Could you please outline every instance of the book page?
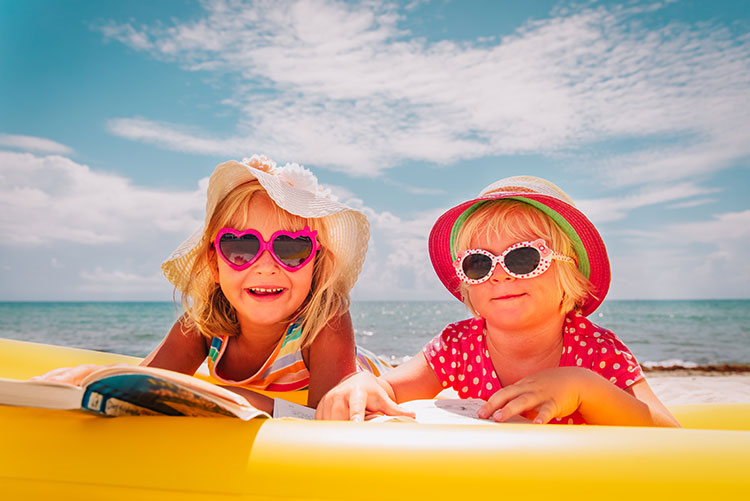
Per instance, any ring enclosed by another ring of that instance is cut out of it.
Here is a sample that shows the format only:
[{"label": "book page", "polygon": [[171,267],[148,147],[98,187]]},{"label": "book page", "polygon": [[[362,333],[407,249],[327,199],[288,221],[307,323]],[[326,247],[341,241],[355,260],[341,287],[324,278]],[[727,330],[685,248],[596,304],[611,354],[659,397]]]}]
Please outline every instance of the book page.
[{"label": "book page", "polygon": [[[402,402],[399,406],[416,414],[416,419],[403,416],[388,416],[380,415],[366,418],[368,422],[416,422],[422,424],[463,424],[486,425],[498,425],[499,423],[489,419],[480,419],[477,412],[486,402],[480,399],[427,399]],[[527,419],[518,416],[508,422],[521,423],[529,423]]]},{"label": "book page", "polygon": [[66,383],[46,381],[34,381],[0,378],[0,404],[17,406],[67,410],[80,408],[83,391],[80,387]]},{"label": "book page", "polygon": [[273,418],[290,418],[306,420],[315,420],[315,410],[306,406],[301,405],[278,398],[274,398],[274,405]]}]

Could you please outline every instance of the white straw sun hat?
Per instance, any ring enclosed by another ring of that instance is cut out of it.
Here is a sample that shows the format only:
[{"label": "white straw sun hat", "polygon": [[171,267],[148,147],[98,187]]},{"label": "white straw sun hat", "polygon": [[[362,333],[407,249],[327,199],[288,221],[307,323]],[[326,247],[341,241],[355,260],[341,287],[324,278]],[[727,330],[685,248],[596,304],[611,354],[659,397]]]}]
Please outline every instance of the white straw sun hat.
[{"label": "white straw sun hat", "polygon": [[297,164],[289,164],[279,167],[265,156],[254,155],[240,162],[232,160],[218,165],[210,177],[207,193],[205,224],[180,245],[161,266],[164,275],[179,291],[184,293],[205,230],[218,203],[230,192],[237,187],[252,180],[257,180],[275,204],[289,213],[305,218],[325,218],[329,233],[328,247],[338,258],[337,265],[349,291],[354,284],[361,270],[367,249],[369,237],[369,222],[364,214],[333,199],[329,191],[321,188],[315,176],[307,169]]}]

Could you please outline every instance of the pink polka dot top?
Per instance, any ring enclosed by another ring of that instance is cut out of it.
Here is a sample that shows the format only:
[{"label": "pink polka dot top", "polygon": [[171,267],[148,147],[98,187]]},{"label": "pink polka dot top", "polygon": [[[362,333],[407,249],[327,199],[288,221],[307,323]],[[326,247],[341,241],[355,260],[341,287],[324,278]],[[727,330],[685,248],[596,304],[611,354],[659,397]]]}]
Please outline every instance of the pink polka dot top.
[{"label": "pink polka dot top", "polygon": [[[484,319],[471,318],[449,325],[423,348],[424,355],[444,388],[454,388],[461,398],[478,398],[486,400],[502,387],[493,366],[486,343],[484,331]],[[566,317],[563,330],[563,351],[559,367],[577,366],[587,368],[601,375],[620,388],[625,388],[643,378],[641,368],[633,355],[614,333],[595,324],[575,312],[571,312]],[[552,420],[552,423],[585,424],[583,418],[577,412],[569,416]]]}]

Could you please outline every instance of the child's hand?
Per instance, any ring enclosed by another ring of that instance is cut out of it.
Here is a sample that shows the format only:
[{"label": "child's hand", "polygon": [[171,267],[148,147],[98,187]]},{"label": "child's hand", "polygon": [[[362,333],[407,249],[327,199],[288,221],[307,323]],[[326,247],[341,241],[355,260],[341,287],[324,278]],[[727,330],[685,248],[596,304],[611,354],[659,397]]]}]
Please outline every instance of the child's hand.
[{"label": "child's hand", "polygon": [[479,411],[479,417],[484,418],[492,417],[495,421],[504,422],[516,415],[524,415],[529,418],[535,423],[548,423],[552,418],[568,416],[577,410],[581,404],[581,394],[580,389],[589,384],[590,377],[600,377],[589,370],[576,367],[559,367],[538,372],[520,380],[516,383],[498,390]]},{"label": "child's hand", "polygon": [[389,415],[400,415],[414,417],[413,413],[401,409],[393,400],[375,376],[368,372],[360,372],[346,378],[335,387],[326,393],[320,402],[316,410],[316,419],[331,420],[348,420],[360,422],[364,420],[365,413],[380,412]]},{"label": "child's hand", "polygon": [[[74,367],[65,367],[54,369],[44,374],[30,378],[33,381],[46,381],[68,383],[68,384],[79,385],[88,375],[105,366],[90,364],[85,364]],[[119,364],[111,364],[115,366]]]}]

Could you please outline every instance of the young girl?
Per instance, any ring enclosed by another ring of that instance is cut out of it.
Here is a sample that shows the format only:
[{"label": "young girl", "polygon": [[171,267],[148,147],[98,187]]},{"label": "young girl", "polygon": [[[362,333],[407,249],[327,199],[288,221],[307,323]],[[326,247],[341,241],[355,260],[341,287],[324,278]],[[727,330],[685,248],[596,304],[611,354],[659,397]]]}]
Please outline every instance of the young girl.
[{"label": "young girl", "polygon": [[[348,309],[349,293],[361,269],[368,243],[369,225],[363,214],[335,201],[319,187],[313,173],[293,163],[280,167],[264,156],[254,156],[241,162],[230,161],[217,166],[208,185],[205,223],[162,264],[164,274],[182,295],[183,317],[177,321],[160,345],[142,362],[146,365],[191,374],[207,359],[210,374],[263,410],[272,411],[272,400],[251,390],[288,391],[308,389],[308,405],[315,407],[322,395],[347,375],[364,368],[378,374],[385,368],[378,359],[357,353]],[[72,370],[60,369],[43,376],[78,381],[92,369],[90,365]]]},{"label": "young girl", "polygon": [[594,226],[555,185],[539,178],[524,176],[503,179],[485,188],[477,198],[454,207],[440,217],[430,233],[429,246],[432,263],[443,284],[473,312],[474,318],[452,324],[425,346],[420,354],[379,378],[359,373],[346,379],[323,398],[316,412],[317,418],[362,420],[366,411],[408,415],[395,402],[433,397],[445,388],[453,388],[460,397],[487,399],[478,416],[502,422],[520,414],[536,423],[572,423],[680,426],[649,388],[633,355],[613,333],[592,323],[586,317],[600,305],[609,288],[610,276],[606,247]]}]

